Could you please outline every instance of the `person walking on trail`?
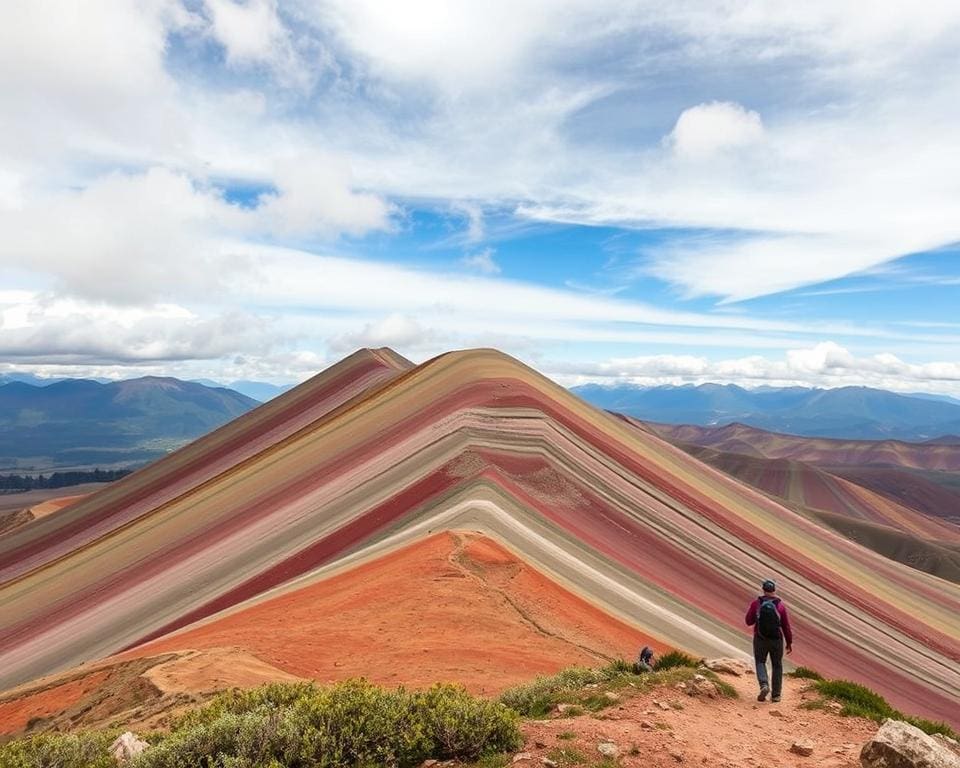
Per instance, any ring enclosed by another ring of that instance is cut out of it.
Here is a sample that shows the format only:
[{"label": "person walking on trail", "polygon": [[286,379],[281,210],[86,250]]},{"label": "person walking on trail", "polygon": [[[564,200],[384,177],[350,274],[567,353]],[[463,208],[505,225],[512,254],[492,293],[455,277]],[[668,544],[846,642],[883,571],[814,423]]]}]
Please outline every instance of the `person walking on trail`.
[{"label": "person walking on trail", "polygon": [[747,625],[754,627],[753,646],[757,677],[760,688],[757,700],[763,702],[771,691],[771,686],[767,675],[766,660],[770,656],[772,671],[772,702],[779,702],[781,698],[783,669],[782,664],[785,645],[787,654],[792,653],[792,632],[787,608],[783,601],[776,595],[776,583],[771,580],[765,580],[762,585],[763,594],[750,603],[745,619]]}]

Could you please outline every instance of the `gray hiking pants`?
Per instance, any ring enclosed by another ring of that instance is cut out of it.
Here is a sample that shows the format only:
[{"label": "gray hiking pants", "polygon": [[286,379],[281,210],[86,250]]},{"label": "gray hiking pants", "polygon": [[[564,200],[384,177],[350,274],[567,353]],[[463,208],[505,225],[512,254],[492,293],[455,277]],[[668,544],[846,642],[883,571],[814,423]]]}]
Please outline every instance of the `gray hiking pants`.
[{"label": "gray hiking pants", "polygon": [[[782,637],[776,640],[767,639],[754,634],[753,646],[757,677],[760,687],[771,687],[772,697],[780,697],[782,689],[782,681],[783,671],[782,662],[784,650],[784,642]],[[771,660],[772,674],[772,686],[769,684],[766,665],[766,661],[768,654]]]}]

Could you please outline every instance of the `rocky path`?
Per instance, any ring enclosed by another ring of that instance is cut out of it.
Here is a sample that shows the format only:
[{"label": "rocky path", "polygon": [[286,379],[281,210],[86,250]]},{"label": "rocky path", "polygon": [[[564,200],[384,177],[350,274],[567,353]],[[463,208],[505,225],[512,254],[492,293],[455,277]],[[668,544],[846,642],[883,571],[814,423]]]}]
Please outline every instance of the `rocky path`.
[{"label": "rocky path", "polygon": [[[542,766],[544,757],[560,766],[601,764],[605,753],[614,754],[619,765],[649,768],[683,765],[709,766],[713,768],[857,768],[861,746],[877,731],[877,724],[863,719],[842,717],[831,711],[802,709],[801,704],[817,696],[804,692],[806,682],[785,678],[783,700],[777,704],[756,702],[756,680],[751,676],[721,675],[741,694],[739,699],[692,696],[682,689],[668,688],[633,696],[625,693],[617,704],[599,713],[528,722],[524,727],[526,757],[517,761],[516,765]],[[808,756],[791,750],[802,746],[812,749]]]}]

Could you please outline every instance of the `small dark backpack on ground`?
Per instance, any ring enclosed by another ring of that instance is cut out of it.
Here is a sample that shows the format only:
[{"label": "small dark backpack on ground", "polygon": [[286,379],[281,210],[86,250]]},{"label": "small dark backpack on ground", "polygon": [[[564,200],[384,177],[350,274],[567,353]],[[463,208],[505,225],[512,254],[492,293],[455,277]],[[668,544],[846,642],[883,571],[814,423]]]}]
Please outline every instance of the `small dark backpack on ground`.
[{"label": "small dark backpack on ground", "polygon": [[758,634],[765,639],[776,640],[780,639],[781,621],[777,606],[779,602],[779,598],[762,598],[758,609],[757,624]]}]

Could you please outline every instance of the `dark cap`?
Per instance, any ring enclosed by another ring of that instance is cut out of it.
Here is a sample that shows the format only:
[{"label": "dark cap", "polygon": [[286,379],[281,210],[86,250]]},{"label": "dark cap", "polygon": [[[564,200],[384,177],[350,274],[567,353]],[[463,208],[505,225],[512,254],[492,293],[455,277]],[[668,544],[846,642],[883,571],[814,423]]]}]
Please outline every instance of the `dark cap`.
[{"label": "dark cap", "polygon": [[764,592],[774,592],[776,589],[776,585],[773,580],[767,579],[762,584],[762,588]]}]

